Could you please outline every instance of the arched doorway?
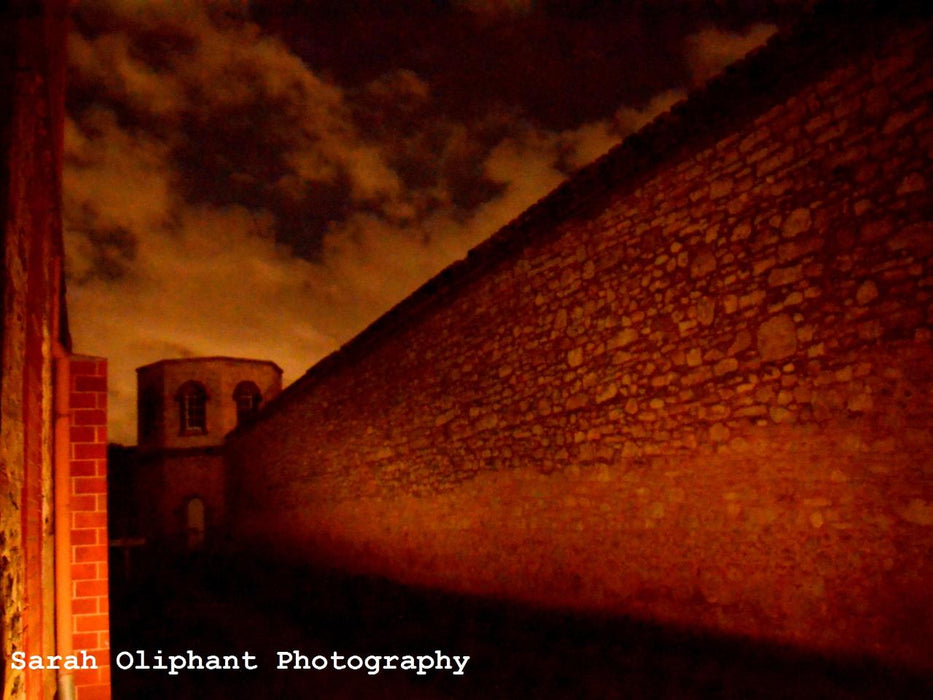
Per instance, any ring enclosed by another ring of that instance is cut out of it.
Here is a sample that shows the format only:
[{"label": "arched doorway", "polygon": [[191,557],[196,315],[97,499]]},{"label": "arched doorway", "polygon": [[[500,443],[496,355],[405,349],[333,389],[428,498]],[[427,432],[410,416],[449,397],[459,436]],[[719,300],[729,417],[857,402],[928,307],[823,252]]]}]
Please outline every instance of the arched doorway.
[{"label": "arched doorway", "polygon": [[186,539],[186,546],[189,551],[195,551],[203,549],[205,540],[206,522],[204,501],[199,497],[192,497],[187,501],[185,509]]}]

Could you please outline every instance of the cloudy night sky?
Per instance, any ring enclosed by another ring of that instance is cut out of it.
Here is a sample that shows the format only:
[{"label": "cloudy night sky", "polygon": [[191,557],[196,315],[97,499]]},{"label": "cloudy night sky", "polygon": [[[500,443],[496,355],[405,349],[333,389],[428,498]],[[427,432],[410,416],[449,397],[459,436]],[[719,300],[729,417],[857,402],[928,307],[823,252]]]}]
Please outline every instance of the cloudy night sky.
[{"label": "cloudy night sky", "polygon": [[588,163],[796,17],[803,2],[680,0],[406,0],[81,0],[76,9],[71,36],[64,184],[69,313],[76,352],[106,356],[110,362],[111,441],[135,444],[135,367],[164,358],[221,355],[275,360],[288,384],[434,275],[546,194],[576,169]]}]

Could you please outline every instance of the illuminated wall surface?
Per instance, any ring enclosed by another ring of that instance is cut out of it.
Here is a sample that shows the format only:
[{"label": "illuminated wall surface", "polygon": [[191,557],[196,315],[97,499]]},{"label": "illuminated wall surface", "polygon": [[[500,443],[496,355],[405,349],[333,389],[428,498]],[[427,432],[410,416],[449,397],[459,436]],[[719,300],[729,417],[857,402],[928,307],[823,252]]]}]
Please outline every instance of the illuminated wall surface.
[{"label": "illuminated wall surface", "polygon": [[50,416],[52,404],[51,380],[52,376],[51,346],[58,336],[54,321],[58,307],[56,264],[62,257],[59,201],[60,136],[63,119],[64,28],[62,2],[51,2],[31,12],[0,8],[0,219],[4,271],[0,274],[0,312],[2,316],[0,371],[0,692],[3,698],[36,698],[50,695],[56,679],[50,673],[31,676],[11,669],[11,653],[25,649],[51,654],[54,642],[53,546],[47,518],[52,502],[52,461]]},{"label": "illuminated wall surface", "polygon": [[[11,653],[25,648],[51,651],[54,639],[53,554],[51,533],[43,518],[51,507],[52,457],[47,415],[51,412],[51,346],[55,308],[55,257],[61,258],[60,238],[56,241],[56,197],[52,145],[55,131],[49,121],[32,117],[38,110],[48,116],[53,91],[46,82],[46,65],[28,54],[21,59],[25,64],[21,81],[1,54],[0,77],[0,217],[4,266],[0,284],[2,366],[0,370],[0,692],[3,697],[38,697],[54,685],[54,677],[29,678],[10,669]],[[23,29],[34,37],[43,35],[41,20]],[[13,22],[0,13],[0,33]]]},{"label": "illuminated wall surface", "polygon": [[74,355],[70,363],[71,394],[70,463],[71,507],[71,565],[73,649],[85,651],[94,657],[98,668],[75,671],[75,683],[81,700],[105,700],[110,698],[110,671],[108,539],[107,502],[107,365],[104,359]]},{"label": "illuminated wall surface", "polygon": [[559,189],[288,389],[256,425],[233,435],[227,449],[235,482],[232,525],[239,546],[386,575],[404,581],[551,605],[612,611],[689,627],[786,642],[821,651],[866,654],[914,666],[932,667],[933,418],[931,329],[933,325],[933,28],[928,18],[865,17],[854,11],[847,23],[840,13],[784,36]]},{"label": "illuminated wall surface", "polygon": [[[0,279],[0,456],[0,697],[32,700],[54,697],[57,672],[17,669],[12,654],[49,655],[62,652],[56,648],[56,623],[73,634],[73,645],[94,655],[98,669],[74,672],[74,684],[81,700],[110,698],[106,486],[106,360],[72,355],[52,361],[55,347],[67,356],[70,345],[66,323],[62,321],[61,151],[64,116],[66,1],[52,0],[45,2],[21,2],[0,8],[0,221],[4,270]],[[55,463],[59,459],[71,509],[69,517],[55,511]],[[53,379],[56,362],[67,363],[70,379],[56,398]],[[64,547],[70,576],[55,571],[55,545]],[[71,616],[56,606],[56,585],[71,585],[58,597],[60,602],[70,599]],[[71,422],[60,434],[52,416],[61,411]],[[69,531],[70,545],[55,541],[54,532],[59,525]]]}]

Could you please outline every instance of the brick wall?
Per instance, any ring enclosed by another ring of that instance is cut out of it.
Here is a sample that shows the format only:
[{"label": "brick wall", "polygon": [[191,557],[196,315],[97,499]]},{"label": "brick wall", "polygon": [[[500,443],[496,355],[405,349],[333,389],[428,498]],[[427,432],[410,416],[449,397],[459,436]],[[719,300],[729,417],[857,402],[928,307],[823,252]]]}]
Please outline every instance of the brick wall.
[{"label": "brick wall", "polygon": [[73,647],[93,655],[99,668],[95,670],[81,670],[74,672],[78,700],[97,700],[110,697],[110,651],[109,626],[107,495],[107,365],[105,359],[80,356],[73,356],[70,363],[71,394],[70,460],[71,516]]},{"label": "brick wall", "polygon": [[836,30],[820,20],[777,42],[565,185],[287,390],[259,423],[230,437],[227,452],[235,482],[232,527],[242,549],[339,565],[422,584],[559,606],[604,610],[837,653],[866,654],[929,669],[933,616],[929,603],[933,539],[933,349],[933,113],[933,35],[928,18],[859,17]]}]

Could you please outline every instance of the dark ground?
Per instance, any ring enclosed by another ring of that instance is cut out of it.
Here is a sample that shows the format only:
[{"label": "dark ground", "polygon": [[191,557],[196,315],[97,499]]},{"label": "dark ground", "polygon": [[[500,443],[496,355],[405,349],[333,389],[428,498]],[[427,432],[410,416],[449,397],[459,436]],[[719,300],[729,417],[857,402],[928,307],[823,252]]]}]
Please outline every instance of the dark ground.
[{"label": "dark ground", "polygon": [[[922,678],[866,660],[831,660],[783,648],[741,640],[705,637],[621,618],[600,618],[535,610],[509,604],[405,587],[375,579],[320,571],[294,570],[226,559],[191,559],[173,562],[137,561],[132,582],[123,581],[120,561],[112,562],[112,653],[144,649],[150,658],[161,649],[165,657],[191,650],[200,656],[251,653],[257,657],[258,670],[182,671],[174,677],[163,671],[113,670],[114,700],[153,698],[485,698],[933,698],[933,678]],[[448,655],[471,656],[462,676],[439,670],[418,677],[414,671],[317,671],[276,670],[276,651],[296,649],[307,655],[433,654],[438,648]]]}]

